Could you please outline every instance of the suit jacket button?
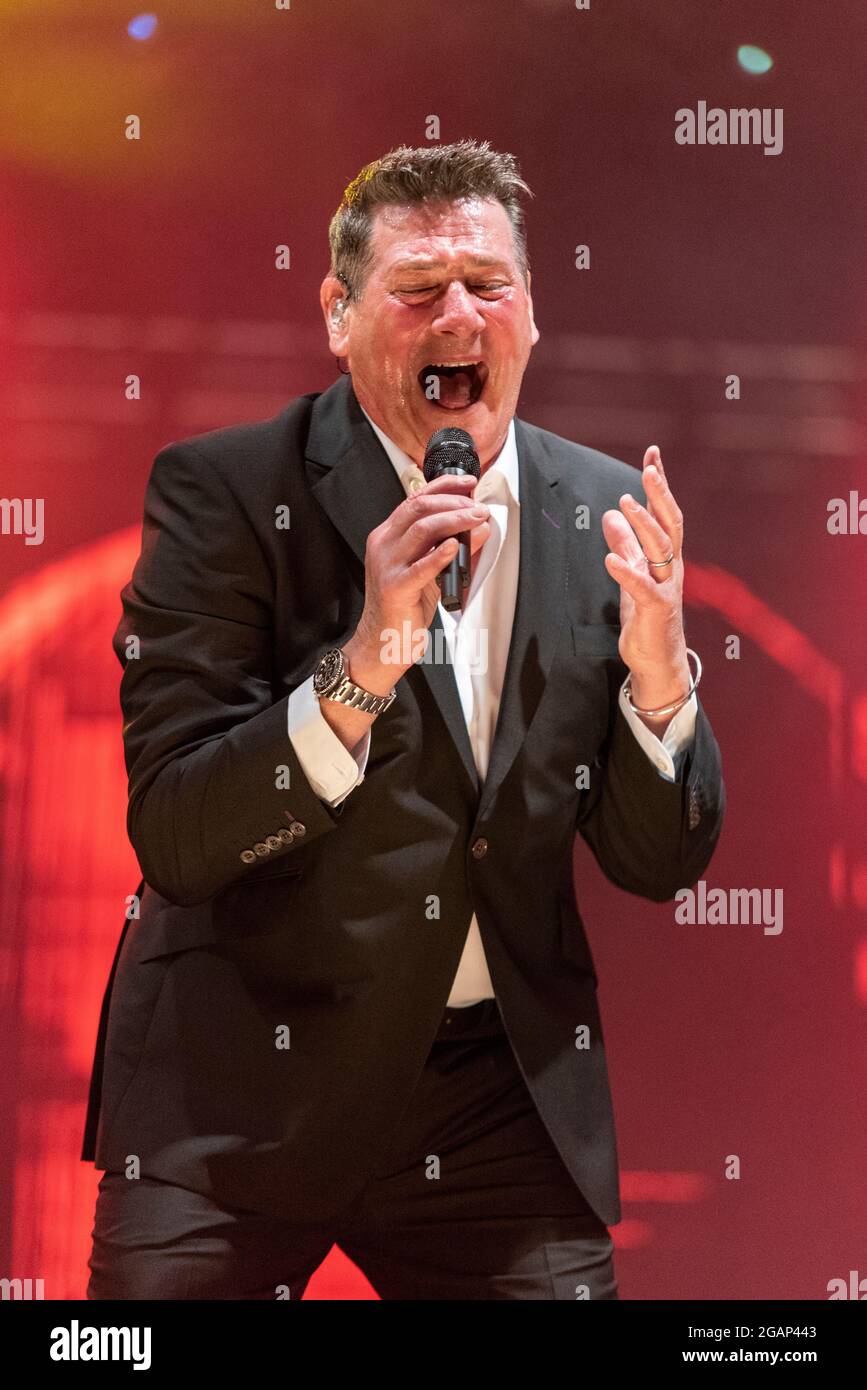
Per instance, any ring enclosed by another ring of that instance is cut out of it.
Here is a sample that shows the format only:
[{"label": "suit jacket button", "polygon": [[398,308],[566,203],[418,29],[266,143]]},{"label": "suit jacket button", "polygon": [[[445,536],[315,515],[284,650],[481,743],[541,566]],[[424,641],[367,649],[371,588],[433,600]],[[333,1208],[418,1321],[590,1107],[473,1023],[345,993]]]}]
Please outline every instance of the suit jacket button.
[{"label": "suit jacket button", "polygon": [[474,858],[481,859],[486,854],[488,847],[488,842],[486,838],[481,837],[476,839],[471,848],[471,852]]},{"label": "suit jacket button", "polygon": [[294,837],[300,837],[306,834],[306,829],[305,825],[298,821],[292,821],[289,827]]},{"label": "suit jacket button", "polygon": [[281,828],[277,833],[277,838],[281,844],[291,844],[294,838],[292,831],[288,828]]},{"label": "suit jacket button", "polygon": [[250,849],[246,849],[241,852],[240,859],[246,864],[254,863],[257,857],[254,851]]},{"label": "suit jacket button", "polygon": [[271,852],[267,844],[260,842],[254,845],[255,854],[260,857],[265,857]]},{"label": "suit jacket button", "polygon": [[267,836],[265,843],[271,851],[275,851],[281,849],[283,844],[277,834]]}]

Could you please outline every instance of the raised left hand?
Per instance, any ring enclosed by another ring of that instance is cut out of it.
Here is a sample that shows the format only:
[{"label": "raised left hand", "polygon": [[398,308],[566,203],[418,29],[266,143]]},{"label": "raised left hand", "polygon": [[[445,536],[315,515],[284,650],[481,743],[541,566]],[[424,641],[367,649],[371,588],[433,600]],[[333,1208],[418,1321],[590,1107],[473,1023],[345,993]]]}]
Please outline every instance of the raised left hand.
[{"label": "raised left hand", "polygon": [[618,651],[631,673],[632,703],[643,708],[658,708],[684,697],[691,683],[683,624],[683,517],[666,479],[657,445],[648,447],[644,455],[642,481],[648,501],[647,508],[626,493],[620,498],[620,510],[607,510],[602,517],[603,532],[611,552],[604,558],[608,572],[620,584],[621,630]]}]

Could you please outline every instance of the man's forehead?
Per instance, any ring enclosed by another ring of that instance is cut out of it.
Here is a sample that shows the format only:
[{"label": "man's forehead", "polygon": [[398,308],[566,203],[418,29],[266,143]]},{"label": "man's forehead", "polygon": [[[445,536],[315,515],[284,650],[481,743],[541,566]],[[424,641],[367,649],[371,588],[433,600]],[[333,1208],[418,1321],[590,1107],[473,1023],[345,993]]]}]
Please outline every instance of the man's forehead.
[{"label": "man's forehead", "polygon": [[514,251],[511,224],[503,206],[495,200],[466,199],[455,202],[430,205],[387,205],[377,208],[374,214],[371,241],[375,259],[380,265],[418,260],[422,264],[446,257],[463,256],[480,264],[512,259]]}]

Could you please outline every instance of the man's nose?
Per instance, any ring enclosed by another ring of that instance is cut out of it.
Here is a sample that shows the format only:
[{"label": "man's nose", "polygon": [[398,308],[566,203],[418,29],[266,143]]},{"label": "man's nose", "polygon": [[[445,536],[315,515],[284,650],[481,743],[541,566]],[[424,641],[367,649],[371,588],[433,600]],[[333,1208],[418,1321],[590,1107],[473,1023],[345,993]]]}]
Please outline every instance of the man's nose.
[{"label": "man's nose", "polygon": [[439,303],[438,310],[432,325],[436,331],[447,332],[463,337],[480,332],[485,327],[485,322],[466,287],[461,281],[455,281],[448,286]]}]

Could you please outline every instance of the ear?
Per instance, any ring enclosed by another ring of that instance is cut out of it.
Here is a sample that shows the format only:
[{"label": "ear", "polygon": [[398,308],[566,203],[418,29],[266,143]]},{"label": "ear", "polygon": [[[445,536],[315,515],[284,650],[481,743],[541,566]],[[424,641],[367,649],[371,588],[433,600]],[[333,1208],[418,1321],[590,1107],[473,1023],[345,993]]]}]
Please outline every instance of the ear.
[{"label": "ear", "polygon": [[531,329],[531,343],[534,347],[540,338],[540,333],[535,323],[534,317],[532,297],[530,292],[531,286],[531,274],[528,270],[527,277],[527,299],[529,320]]},{"label": "ear", "polygon": [[348,344],[351,309],[347,301],[347,292],[341,281],[329,274],[323,281],[320,290],[320,301],[325,321],[330,352],[337,357],[345,356]]}]

